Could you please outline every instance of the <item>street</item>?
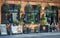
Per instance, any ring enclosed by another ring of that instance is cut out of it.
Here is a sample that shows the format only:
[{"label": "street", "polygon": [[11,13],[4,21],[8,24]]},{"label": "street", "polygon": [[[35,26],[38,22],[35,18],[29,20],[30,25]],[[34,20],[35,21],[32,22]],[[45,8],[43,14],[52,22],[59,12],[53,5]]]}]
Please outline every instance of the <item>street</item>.
[{"label": "street", "polygon": [[55,32],[57,33],[36,33],[24,34],[12,35],[0,36],[0,38],[60,38],[60,33],[58,32],[59,33]]}]

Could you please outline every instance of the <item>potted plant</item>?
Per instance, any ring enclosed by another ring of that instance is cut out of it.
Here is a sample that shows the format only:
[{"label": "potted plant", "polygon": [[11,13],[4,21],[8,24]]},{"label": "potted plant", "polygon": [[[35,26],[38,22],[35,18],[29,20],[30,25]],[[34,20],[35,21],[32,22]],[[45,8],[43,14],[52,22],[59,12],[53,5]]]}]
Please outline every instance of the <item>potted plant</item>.
[{"label": "potted plant", "polygon": [[36,10],[40,10],[41,9],[41,5],[39,3],[36,8]]},{"label": "potted plant", "polygon": [[35,22],[36,24],[40,22],[40,16],[41,4],[37,4],[35,9],[34,10],[34,15],[36,18],[35,17]]},{"label": "potted plant", "polygon": [[16,9],[20,9],[21,8],[21,4],[16,4],[15,7]]},{"label": "potted plant", "polygon": [[31,12],[33,8],[32,5],[31,6],[28,2],[25,7],[25,10],[29,12]]},{"label": "potted plant", "polygon": [[56,17],[56,14],[52,14],[52,17]]},{"label": "potted plant", "polygon": [[46,5],[45,10],[52,10],[52,8],[48,3],[47,6]]},{"label": "potted plant", "polygon": [[46,15],[45,17],[43,13],[42,18],[42,23],[40,27],[40,32],[48,32],[48,26],[45,24],[47,23],[46,20]]},{"label": "potted plant", "polygon": [[18,25],[20,22],[15,21],[12,23]]},{"label": "potted plant", "polygon": [[25,7],[25,14],[27,18],[26,18],[25,22],[27,23],[31,23],[31,16],[32,18],[31,14],[33,13],[30,13],[34,10],[33,9],[32,5],[28,4],[30,3],[28,2]]}]

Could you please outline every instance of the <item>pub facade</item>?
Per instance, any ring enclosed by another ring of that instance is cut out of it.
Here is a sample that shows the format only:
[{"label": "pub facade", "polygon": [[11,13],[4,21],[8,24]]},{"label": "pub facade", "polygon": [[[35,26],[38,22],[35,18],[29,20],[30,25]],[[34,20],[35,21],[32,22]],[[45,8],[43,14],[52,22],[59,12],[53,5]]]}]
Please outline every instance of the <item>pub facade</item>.
[{"label": "pub facade", "polygon": [[[8,24],[6,23],[13,24],[11,23],[15,24],[26,25],[26,27],[28,27],[32,29],[33,32],[33,28],[34,29],[40,26],[40,25],[44,25],[42,26],[47,25],[47,23],[53,24],[51,23],[58,24],[59,26],[58,28],[60,28],[60,9],[60,4],[59,0],[0,0],[0,24]],[[39,32],[38,29],[37,32]]]}]

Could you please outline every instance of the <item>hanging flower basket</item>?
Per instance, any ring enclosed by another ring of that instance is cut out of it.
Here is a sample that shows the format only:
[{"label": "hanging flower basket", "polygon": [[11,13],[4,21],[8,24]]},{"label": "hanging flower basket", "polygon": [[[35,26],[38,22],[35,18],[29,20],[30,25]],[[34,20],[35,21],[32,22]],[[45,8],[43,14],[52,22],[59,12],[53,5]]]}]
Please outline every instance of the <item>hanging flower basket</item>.
[{"label": "hanging flower basket", "polygon": [[15,8],[17,9],[21,8],[21,4],[16,4]]},{"label": "hanging flower basket", "polygon": [[31,12],[33,8],[32,5],[31,6],[28,2],[25,7],[26,10],[30,12],[30,10]]},{"label": "hanging flower basket", "polygon": [[48,4],[45,8],[45,10],[52,10],[52,7]]},{"label": "hanging flower basket", "polygon": [[41,9],[41,5],[39,3],[36,8],[36,10],[40,10]]}]

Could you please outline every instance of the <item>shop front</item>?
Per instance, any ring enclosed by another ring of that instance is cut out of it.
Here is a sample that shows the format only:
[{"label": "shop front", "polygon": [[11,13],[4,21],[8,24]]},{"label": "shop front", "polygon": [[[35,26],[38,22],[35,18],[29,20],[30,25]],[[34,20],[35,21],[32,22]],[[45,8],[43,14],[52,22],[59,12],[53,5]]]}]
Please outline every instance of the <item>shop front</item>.
[{"label": "shop front", "polygon": [[[27,0],[26,1],[23,1],[21,0],[21,1],[16,0],[15,1],[13,0],[13,1],[10,0],[9,2],[8,0],[1,2],[1,12],[0,13],[1,13],[0,19],[1,18],[1,21],[0,22],[1,22],[1,24],[10,24],[10,26],[11,28],[10,29],[11,29],[11,32],[12,34],[19,34],[19,33],[39,33],[39,32],[50,32],[51,31],[51,32],[54,31],[55,32],[55,30],[57,31],[56,29],[57,29],[57,27],[55,28],[56,25],[59,24],[59,12],[58,9],[60,9],[59,7],[60,7],[59,5],[60,5],[58,2],[55,1],[49,2],[49,1],[27,1]],[[53,24],[54,26],[51,26]],[[2,27],[3,25],[1,25]],[[53,27],[53,28],[50,28]],[[56,3],[55,2],[56,2]],[[59,25],[58,26],[59,26]],[[58,27],[59,28],[59,27]],[[54,28],[55,28],[55,29]],[[18,30],[17,30],[18,29]],[[51,30],[50,30],[51,29]]]}]

